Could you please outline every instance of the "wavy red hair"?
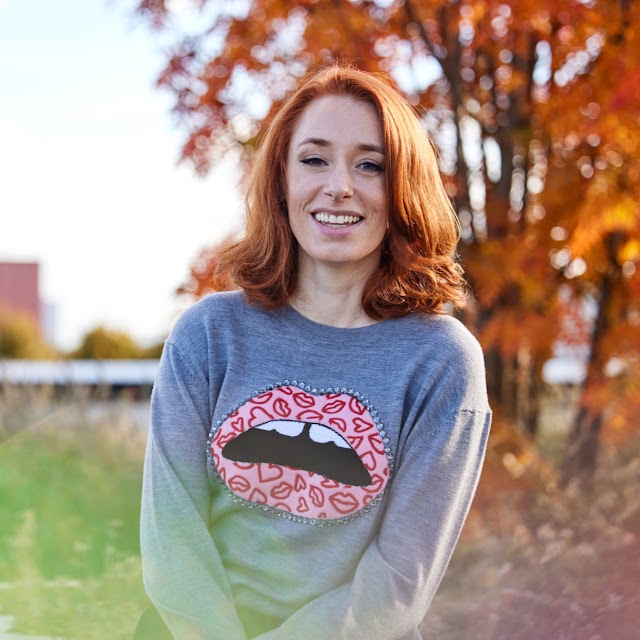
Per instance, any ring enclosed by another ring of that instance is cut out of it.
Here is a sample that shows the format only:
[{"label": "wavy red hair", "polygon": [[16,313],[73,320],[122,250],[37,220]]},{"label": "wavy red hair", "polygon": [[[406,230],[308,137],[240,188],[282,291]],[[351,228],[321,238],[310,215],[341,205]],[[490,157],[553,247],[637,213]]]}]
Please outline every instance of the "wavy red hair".
[{"label": "wavy red hair", "polygon": [[389,229],[384,241],[381,263],[365,284],[361,304],[369,317],[377,320],[404,315],[411,311],[430,313],[442,312],[447,302],[462,308],[464,301],[462,269],[455,259],[459,232],[458,220],[440,177],[435,150],[416,114],[387,77],[341,66],[331,66],[308,76],[277,110],[261,137],[249,183],[246,200],[246,225],[244,238],[221,247],[214,281],[218,287],[232,283],[244,290],[249,300],[269,309],[285,304],[295,291],[297,280],[297,245],[283,207],[286,161],[290,140],[303,111],[310,102],[325,95],[347,96],[373,104],[379,115],[383,133],[386,177],[389,206]]}]

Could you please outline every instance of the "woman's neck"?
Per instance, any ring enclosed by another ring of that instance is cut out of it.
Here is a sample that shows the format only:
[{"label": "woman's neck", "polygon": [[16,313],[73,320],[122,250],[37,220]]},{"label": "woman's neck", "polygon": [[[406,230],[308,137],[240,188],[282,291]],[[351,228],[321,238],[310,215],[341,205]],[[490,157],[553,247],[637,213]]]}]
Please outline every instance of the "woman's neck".
[{"label": "woman's neck", "polygon": [[309,319],[322,324],[342,328],[355,328],[367,326],[378,322],[366,315],[361,303],[363,289],[366,279],[350,270],[332,267],[326,268],[316,266],[312,269],[300,269],[296,291],[289,302],[293,308]]}]

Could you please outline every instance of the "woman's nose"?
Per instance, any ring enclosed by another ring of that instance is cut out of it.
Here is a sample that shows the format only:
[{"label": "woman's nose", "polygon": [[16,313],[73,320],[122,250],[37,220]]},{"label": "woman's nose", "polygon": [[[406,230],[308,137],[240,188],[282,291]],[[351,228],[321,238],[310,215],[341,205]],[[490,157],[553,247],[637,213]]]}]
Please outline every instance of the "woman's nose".
[{"label": "woman's nose", "polygon": [[327,175],[327,181],[324,188],[324,193],[335,200],[339,200],[353,196],[353,188],[352,179],[348,167],[340,165],[335,165]]}]

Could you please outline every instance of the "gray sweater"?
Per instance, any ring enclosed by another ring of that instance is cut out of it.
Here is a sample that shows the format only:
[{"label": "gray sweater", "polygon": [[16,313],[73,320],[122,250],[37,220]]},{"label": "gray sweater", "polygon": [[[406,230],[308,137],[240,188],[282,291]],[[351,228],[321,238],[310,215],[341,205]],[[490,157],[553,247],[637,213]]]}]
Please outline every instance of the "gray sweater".
[{"label": "gray sweater", "polygon": [[475,491],[485,451],[491,416],[487,401],[483,357],[478,344],[461,323],[448,316],[415,314],[352,330],[316,324],[287,305],[269,312],[248,303],[242,292],[212,294],[183,313],[165,345],[152,397],[152,418],[145,463],[141,526],[144,583],[151,599],[177,640],[237,640],[250,638],[293,640],[418,640],[418,630],[449,561]]}]

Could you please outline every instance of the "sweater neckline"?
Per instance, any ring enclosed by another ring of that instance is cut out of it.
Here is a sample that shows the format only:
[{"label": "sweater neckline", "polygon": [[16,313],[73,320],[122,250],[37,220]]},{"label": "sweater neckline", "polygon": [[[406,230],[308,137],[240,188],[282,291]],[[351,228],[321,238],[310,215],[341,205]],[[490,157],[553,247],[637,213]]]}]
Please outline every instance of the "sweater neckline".
[{"label": "sweater neckline", "polygon": [[337,327],[320,323],[306,317],[286,302],[279,310],[279,317],[288,327],[297,333],[315,340],[326,340],[332,343],[345,345],[354,344],[362,344],[362,341],[373,339],[380,340],[386,335],[396,331],[399,324],[409,316],[388,319],[366,326],[349,328]]}]

